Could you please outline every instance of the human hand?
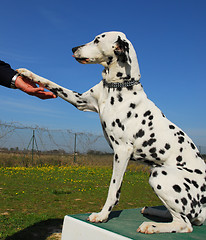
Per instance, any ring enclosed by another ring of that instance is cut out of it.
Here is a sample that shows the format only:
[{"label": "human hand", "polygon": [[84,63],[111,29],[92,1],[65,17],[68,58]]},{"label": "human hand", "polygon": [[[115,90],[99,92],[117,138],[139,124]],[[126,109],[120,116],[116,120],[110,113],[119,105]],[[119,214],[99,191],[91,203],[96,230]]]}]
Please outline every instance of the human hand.
[{"label": "human hand", "polygon": [[46,92],[43,87],[37,87],[35,83],[30,80],[29,79],[22,76],[18,76],[15,82],[15,86],[22,91],[30,95],[35,96],[41,99],[47,99],[56,98],[57,96],[51,92]]}]

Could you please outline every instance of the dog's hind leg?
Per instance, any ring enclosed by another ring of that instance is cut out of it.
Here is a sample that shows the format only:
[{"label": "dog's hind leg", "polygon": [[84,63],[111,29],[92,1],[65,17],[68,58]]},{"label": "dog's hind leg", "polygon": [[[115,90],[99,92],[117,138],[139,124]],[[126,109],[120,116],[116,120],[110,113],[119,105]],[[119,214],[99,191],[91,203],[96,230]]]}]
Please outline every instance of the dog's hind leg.
[{"label": "dog's hind leg", "polygon": [[173,220],[172,221],[172,222],[165,223],[153,222],[143,222],[139,227],[136,232],[147,233],[145,234],[160,233],[164,233],[168,232],[169,233],[173,233],[177,232],[179,233],[188,232],[188,233],[193,231],[192,225],[191,224],[188,218],[183,214],[177,212],[170,208],[165,201],[159,196],[160,199],[168,209],[170,209],[170,213]]},{"label": "dog's hind leg", "polygon": [[146,234],[159,233],[173,233],[177,232],[180,233],[184,233],[182,232],[188,233],[193,231],[191,224],[188,219],[183,220],[181,217],[177,217],[179,218],[173,218],[175,219],[171,222],[167,223],[147,222],[143,222],[137,230],[137,232],[146,233]]},{"label": "dog's hind leg", "polygon": [[118,146],[118,150],[116,149],[114,154],[113,167],[113,172],[111,180],[108,194],[106,202],[101,212],[97,213],[92,213],[88,218],[89,221],[94,222],[103,222],[107,221],[109,215],[115,205],[118,204],[120,196],[121,187],[123,179],[124,174],[126,170],[132,151],[132,148],[128,149],[123,146],[119,147]]},{"label": "dog's hind leg", "polygon": [[[190,208],[189,199],[187,195],[187,191],[185,191],[183,181],[181,176],[175,168],[165,167],[156,167],[152,171],[149,182],[153,189],[170,213],[172,218],[172,222],[165,223],[149,222],[143,222],[137,230],[137,232],[152,234],[150,233],[173,232],[192,232],[193,230],[192,226],[188,217],[187,216],[189,206]],[[157,215],[160,217],[162,217],[159,211],[154,210],[152,215]],[[148,209],[148,213],[152,209]],[[147,209],[145,209],[145,213],[147,213]]]}]

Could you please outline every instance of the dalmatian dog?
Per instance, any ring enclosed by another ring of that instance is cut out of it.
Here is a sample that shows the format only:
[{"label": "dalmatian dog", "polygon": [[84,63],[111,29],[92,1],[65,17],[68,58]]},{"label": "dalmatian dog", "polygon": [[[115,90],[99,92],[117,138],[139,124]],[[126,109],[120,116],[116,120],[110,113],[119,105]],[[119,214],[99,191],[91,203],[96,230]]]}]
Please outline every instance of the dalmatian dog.
[{"label": "dalmatian dog", "polygon": [[99,213],[93,213],[89,216],[88,220],[92,222],[105,222],[113,208],[118,202],[120,198],[120,192],[124,174],[130,159],[148,164],[152,167],[149,182],[155,192],[167,209],[167,212],[162,212],[149,208],[143,208],[142,213],[146,214],[170,217],[173,221],[167,223],[147,222],[143,222],[137,230],[137,232],[146,233],[179,232],[193,232],[192,224],[197,225],[202,225],[206,217],[206,168],[205,163],[201,157],[196,146],[188,136],[178,127],[167,119],[157,106],[151,101],[147,97],[140,82],[140,71],[135,51],[131,43],[122,32],[107,32],[97,36],[94,40],[84,45],[79,46],[72,49],[74,58],[80,63],[85,64],[100,64],[104,66],[101,82],[89,90],[82,94],[69,90],[58,85],[25,69],[18,69],[19,73],[29,78],[53,92],[57,95],[75,106],[78,110],[98,112],[100,118],[104,134],[108,142],[114,151],[113,166],[113,172],[106,202],[102,209]]}]

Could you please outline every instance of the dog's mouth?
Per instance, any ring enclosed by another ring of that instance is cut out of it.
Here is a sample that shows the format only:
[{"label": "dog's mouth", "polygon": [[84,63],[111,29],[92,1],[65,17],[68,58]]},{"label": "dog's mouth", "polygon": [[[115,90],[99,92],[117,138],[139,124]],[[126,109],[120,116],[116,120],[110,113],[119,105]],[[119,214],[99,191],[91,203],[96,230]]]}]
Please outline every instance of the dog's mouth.
[{"label": "dog's mouth", "polygon": [[90,59],[88,58],[80,58],[76,57],[73,55],[74,58],[80,63],[85,64],[90,62]]}]

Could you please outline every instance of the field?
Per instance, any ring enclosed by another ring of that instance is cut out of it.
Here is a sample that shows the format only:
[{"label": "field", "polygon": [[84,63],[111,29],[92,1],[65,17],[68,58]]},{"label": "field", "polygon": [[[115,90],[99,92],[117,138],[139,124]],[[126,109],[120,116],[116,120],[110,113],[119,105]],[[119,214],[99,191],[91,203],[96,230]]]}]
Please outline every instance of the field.
[{"label": "field", "polygon": [[[16,166],[18,161],[18,156],[11,157],[14,159],[11,167],[6,166],[0,167],[0,239],[30,240],[35,239],[45,239],[49,240],[54,239],[59,239],[60,234],[54,234],[62,231],[61,230],[63,218],[66,214],[86,213],[87,212],[100,211],[106,199],[109,184],[112,172],[111,163],[111,156],[102,156],[96,161],[97,165],[93,166],[94,160],[97,156],[90,156],[86,163],[84,158],[77,157],[75,164],[72,159],[70,165],[59,161],[59,166],[47,165],[23,167],[25,166]],[[131,163],[125,175],[120,202],[113,210],[141,207],[145,205],[151,206],[161,204],[159,200],[153,192],[148,183],[149,172],[147,168]],[[104,158],[108,160],[105,163]]]}]

